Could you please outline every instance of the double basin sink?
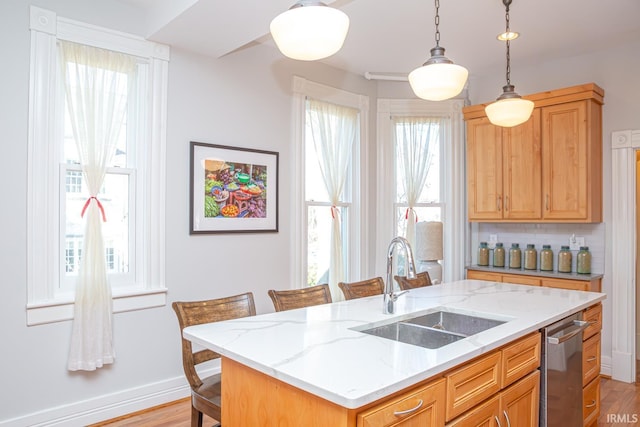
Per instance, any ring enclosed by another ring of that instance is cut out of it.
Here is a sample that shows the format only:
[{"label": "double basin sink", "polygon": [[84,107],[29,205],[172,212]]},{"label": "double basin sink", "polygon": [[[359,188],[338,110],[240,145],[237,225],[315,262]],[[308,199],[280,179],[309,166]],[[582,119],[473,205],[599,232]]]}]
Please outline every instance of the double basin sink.
[{"label": "double basin sink", "polygon": [[428,313],[382,325],[364,329],[356,328],[360,332],[431,349],[436,349],[505,323],[505,321],[440,310]]}]

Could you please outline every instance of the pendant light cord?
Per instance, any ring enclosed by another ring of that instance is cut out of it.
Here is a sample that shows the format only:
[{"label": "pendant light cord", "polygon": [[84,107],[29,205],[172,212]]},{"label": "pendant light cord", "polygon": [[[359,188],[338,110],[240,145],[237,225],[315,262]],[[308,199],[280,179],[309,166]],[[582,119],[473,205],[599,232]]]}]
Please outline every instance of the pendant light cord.
[{"label": "pendant light cord", "polygon": [[435,33],[435,37],[436,47],[439,47],[440,36],[439,27],[439,10],[440,4],[439,0],[435,0],[435,11],[436,9],[435,17],[434,22],[435,20],[435,29],[436,29]]},{"label": "pendant light cord", "polygon": [[[507,38],[506,43],[506,79],[507,85],[510,85],[510,40],[511,39]],[[505,16],[506,24],[506,34],[510,34],[510,26],[509,7],[512,0],[502,0],[506,8]]]}]

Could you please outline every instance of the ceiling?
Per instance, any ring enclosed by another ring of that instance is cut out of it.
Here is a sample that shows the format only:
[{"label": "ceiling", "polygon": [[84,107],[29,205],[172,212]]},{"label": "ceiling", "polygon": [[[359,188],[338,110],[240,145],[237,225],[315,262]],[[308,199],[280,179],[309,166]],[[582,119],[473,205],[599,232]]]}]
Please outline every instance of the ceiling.
[{"label": "ceiling", "polygon": [[[597,51],[633,40],[640,40],[640,0],[513,0],[510,10],[511,29],[522,35],[511,44],[512,74],[517,80],[517,69],[528,64]],[[398,73],[405,75],[428,59],[430,49],[435,45],[434,4],[432,0],[324,0],[328,4],[343,10],[350,18],[350,29],[341,52],[321,62],[361,75],[367,73]],[[270,20],[291,6],[296,0],[119,0],[135,7],[144,9],[149,17],[147,39],[217,58],[260,43],[277,50],[269,33]],[[440,0],[440,45],[446,49],[446,56],[469,69],[471,76],[504,67],[505,57],[504,43],[496,40],[496,35],[505,29],[504,6],[500,0]]]}]

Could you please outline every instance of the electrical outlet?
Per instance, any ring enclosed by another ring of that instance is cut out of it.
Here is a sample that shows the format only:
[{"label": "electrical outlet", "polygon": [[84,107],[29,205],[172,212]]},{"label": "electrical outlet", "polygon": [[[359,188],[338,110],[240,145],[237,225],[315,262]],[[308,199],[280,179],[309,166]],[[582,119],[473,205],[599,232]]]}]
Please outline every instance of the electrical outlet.
[{"label": "electrical outlet", "polygon": [[569,238],[569,242],[570,250],[574,250],[577,251],[579,250],[581,246],[585,246],[585,238],[581,236],[576,236],[574,235]]},{"label": "electrical outlet", "polygon": [[489,236],[488,243],[488,247],[494,250],[496,242],[498,241],[498,237],[497,234],[490,234]]}]

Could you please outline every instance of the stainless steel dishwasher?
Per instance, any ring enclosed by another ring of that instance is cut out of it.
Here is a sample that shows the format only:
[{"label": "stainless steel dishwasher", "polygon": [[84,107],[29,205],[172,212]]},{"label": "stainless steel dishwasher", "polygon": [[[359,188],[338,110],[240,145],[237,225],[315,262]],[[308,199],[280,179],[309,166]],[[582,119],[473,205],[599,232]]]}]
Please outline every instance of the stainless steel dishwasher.
[{"label": "stainless steel dishwasher", "polygon": [[543,344],[541,370],[542,374],[540,408],[540,427],[577,427],[583,425],[582,407],[583,403],[582,373],[582,363],[583,331],[590,323],[582,320],[582,313],[576,313],[543,329]]}]

